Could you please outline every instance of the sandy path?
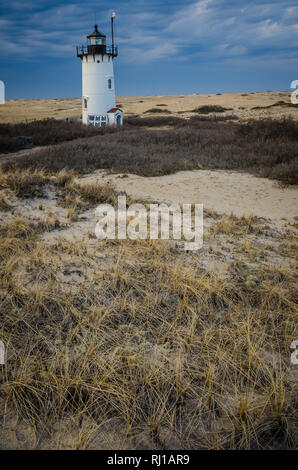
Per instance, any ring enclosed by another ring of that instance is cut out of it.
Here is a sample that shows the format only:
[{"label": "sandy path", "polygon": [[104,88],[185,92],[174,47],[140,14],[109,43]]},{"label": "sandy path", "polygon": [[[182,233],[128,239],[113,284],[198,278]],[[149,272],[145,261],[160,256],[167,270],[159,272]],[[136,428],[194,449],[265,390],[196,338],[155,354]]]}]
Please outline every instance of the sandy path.
[{"label": "sandy path", "polygon": [[282,188],[277,182],[264,178],[259,178],[249,174],[220,170],[196,170],[179,172],[175,174],[158,177],[143,177],[129,174],[126,178],[121,175],[108,175],[100,170],[79,180],[83,182],[111,183],[117,190],[124,191],[133,198],[153,200],[158,202],[197,203],[203,203],[205,208],[220,213],[229,214],[233,213],[237,216],[254,215],[277,221],[284,219],[293,222],[294,217],[298,216],[298,186]]}]

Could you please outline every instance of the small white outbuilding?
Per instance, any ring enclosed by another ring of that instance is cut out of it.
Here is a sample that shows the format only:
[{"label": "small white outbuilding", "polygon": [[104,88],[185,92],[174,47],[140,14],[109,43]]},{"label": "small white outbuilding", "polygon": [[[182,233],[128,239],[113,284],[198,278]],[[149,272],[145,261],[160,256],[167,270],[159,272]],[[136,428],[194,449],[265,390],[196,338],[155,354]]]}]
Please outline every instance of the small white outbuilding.
[{"label": "small white outbuilding", "polygon": [[111,108],[107,113],[108,117],[108,125],[123,125],[123,114],[122,110],[116,107],[113,107],[115,108]]}]

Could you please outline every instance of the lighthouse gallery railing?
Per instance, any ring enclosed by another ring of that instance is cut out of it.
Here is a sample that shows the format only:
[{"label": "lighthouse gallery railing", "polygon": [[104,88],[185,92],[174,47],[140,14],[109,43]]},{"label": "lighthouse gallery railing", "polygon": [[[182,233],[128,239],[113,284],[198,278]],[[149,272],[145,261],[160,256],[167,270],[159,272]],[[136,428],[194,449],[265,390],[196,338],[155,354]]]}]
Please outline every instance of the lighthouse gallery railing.
[{"label": "lighthouse gallery railing", "polygon": [[76,48],[77,52],[77,56],[80,57],[84,56],[88,54],[106,54],[111,55],[115,58],[118,54],[118,47],[116,46],[105,46],[101,45],[97,46],[95,45],[93,46],[77,46]]}]

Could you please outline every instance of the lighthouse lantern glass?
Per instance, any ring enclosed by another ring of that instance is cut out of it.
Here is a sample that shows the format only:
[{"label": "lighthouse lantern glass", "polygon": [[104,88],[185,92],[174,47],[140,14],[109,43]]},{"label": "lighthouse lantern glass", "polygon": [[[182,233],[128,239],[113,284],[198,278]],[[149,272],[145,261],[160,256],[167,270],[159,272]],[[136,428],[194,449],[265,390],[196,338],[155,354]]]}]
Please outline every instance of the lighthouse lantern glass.
[{"label": "lighthouse lantern glass", "polygon": [[94,37],[96,36],[88,38],[88,45],[105,45],[106,42],[104,37]]}]

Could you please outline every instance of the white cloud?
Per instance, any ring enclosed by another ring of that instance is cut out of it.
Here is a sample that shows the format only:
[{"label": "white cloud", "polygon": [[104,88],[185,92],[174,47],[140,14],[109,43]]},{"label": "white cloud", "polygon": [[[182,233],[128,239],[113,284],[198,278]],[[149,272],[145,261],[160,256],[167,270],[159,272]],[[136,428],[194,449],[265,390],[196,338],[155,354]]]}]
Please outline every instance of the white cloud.
[{"label": "white cloud", "polygon": [[260,38],[271,38],[274,36],[279,35],[282,29],[281,25],[275,22],[274,23],[271,19],[267,19],[263,21],[262,21],[258,27],[257,26],[257,31],[259,35]]}]

